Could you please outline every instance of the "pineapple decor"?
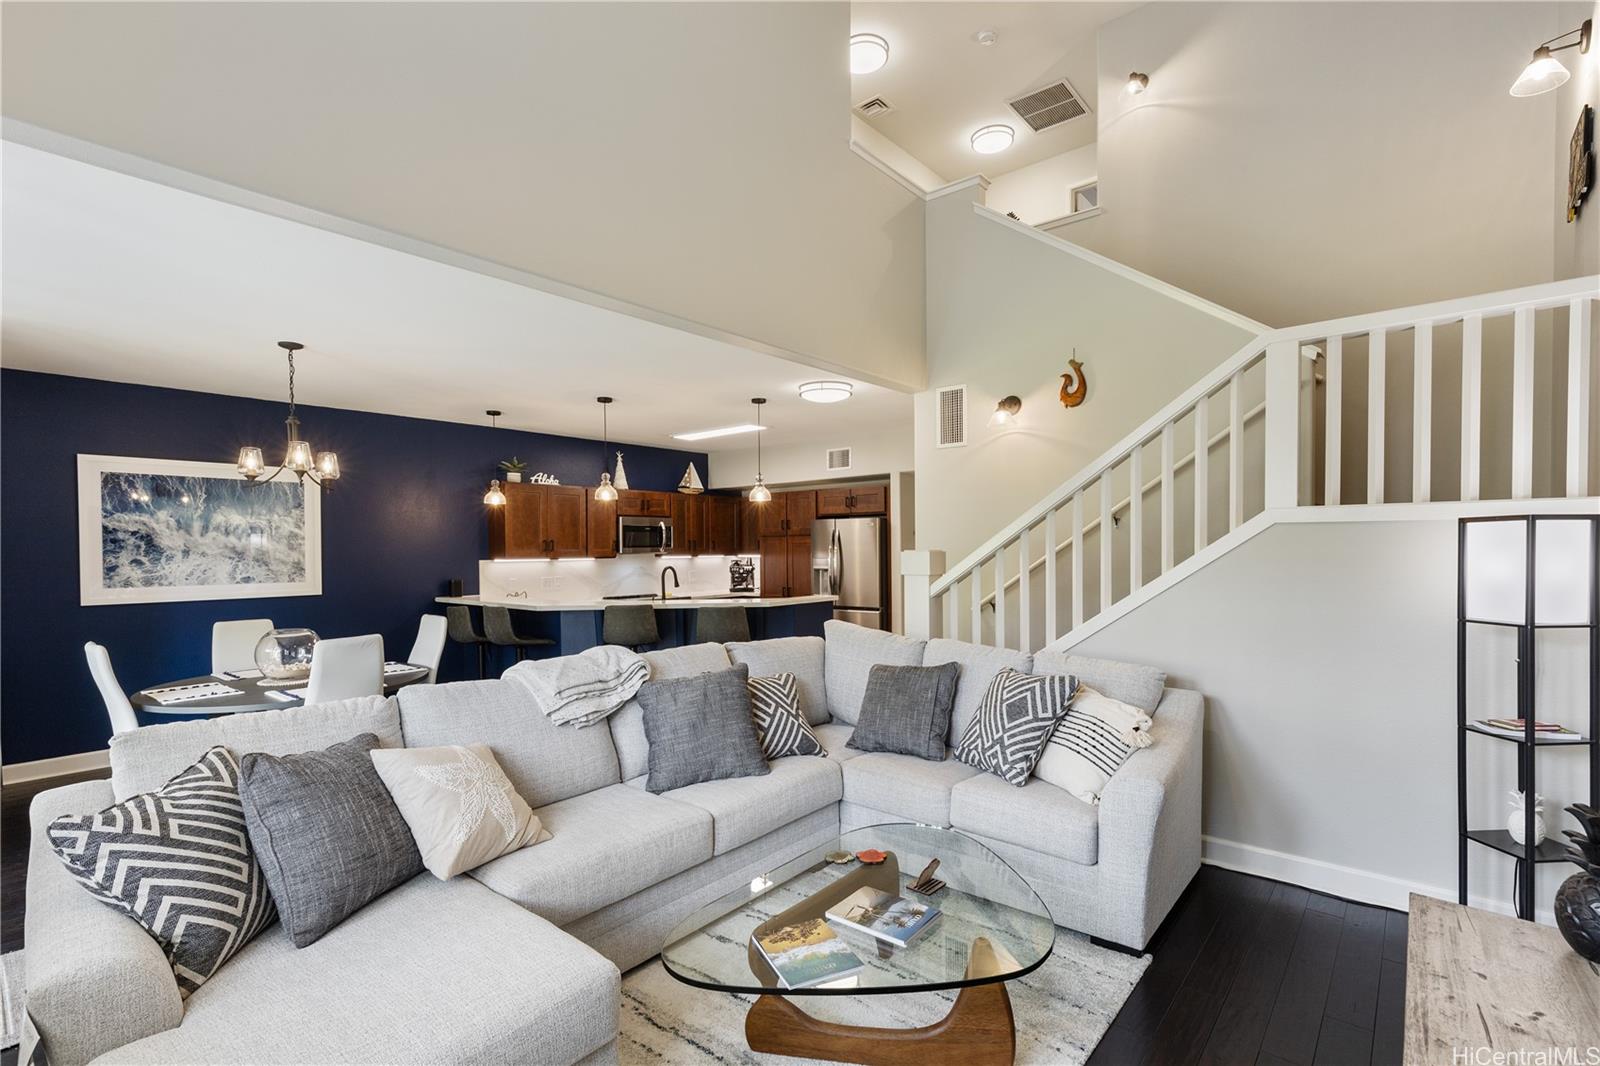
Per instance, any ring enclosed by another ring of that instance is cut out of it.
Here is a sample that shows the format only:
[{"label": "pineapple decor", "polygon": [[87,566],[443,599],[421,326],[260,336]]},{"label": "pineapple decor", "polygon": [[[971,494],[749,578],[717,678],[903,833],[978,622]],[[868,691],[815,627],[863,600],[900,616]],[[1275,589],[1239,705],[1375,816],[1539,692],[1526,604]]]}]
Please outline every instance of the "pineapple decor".
[{"label": "pineapple decor", "polygon": [[1554,912],[1558,929],[1576,953],[1591,962],[1600,963],[1600,810],[1581,804],[1574,804],[1564,809],[1581,825],[1582,833],[1566,829],[1565,834],[1573,843],[1566,848],[1567,857],[1582,868],[1582,872],[1570,876],[1559,888],[1554,899]]}]

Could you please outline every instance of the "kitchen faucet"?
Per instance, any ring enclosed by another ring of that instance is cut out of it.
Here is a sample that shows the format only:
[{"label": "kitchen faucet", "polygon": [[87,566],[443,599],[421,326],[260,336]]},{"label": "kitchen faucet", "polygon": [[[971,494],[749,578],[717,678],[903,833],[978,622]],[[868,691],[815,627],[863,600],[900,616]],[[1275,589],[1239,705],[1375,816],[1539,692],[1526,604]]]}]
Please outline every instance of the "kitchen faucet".
[{"label": "kitchen faucet", "polygon": [[665,600],[669,598],[666,586],[666,579],[668,572],[672,574],[673,586],[675,589],[680,587],[679,577],[675,567],[669,564],[661,571],[660,599]]}]

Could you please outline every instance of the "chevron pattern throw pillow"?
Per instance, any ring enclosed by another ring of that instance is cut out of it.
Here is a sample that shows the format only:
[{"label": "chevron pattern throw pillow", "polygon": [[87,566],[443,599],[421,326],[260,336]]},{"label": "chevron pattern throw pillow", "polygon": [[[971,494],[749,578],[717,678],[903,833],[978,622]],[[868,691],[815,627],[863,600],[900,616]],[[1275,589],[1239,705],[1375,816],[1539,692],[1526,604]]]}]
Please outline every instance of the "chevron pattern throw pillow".
[{"label": "chevron pattern throw pillow", "polygon": [[1069,675],[1029,675],[1006,667],[997,674],[987,690],[955,753],[958,761],[996,775],[1017,787],[1025,785],[1058,722],[1066,713],[1077,688],[1077,679]]},{"label": "chevron pattern throw pillow", "polygon": [[764,756],[769,760],[794,755],[826,756],[826,751],[800,710],[797,680],[794,674],[786,672],[771,677],[749,677],[748,682],[752,717],[761,741]]},{"label": "chevron pattern throw pillow", "polygon": [[56,818],[47,829],[50,845],[75,879],[101,901],[130,916],[158,941],[171,962],[181,995],[187,997],[278,916],[247,834],[238,790],[239,766],[228,748],[216,746],[157,791],[136,796],[94,814]]}]

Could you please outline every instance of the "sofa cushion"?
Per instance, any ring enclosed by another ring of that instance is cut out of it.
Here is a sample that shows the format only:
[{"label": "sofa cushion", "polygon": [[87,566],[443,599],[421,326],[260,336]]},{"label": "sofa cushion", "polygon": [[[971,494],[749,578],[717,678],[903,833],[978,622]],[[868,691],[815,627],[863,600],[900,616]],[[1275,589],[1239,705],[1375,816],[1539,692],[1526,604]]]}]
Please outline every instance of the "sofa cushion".
[{"label": "sofa cushion", "polygon": [[921,665],[925,642],[829,618],[824,624],[825,640],[825,682],[828,710],[833,719],[852,725],[856,725],[872,665]]},{"label": "sofa cushion", "polygon": [[401,690],[398,697],[400,721],[408,748],[487,744],[518,794],[533,808],[621,782],[616,752],[608,730],[602,724],[584,728],[556,725],[543,714],[529,688],[517,682],[502,680],[478,680],[436,685],[413,685]]},{"label": "sofa cushion", "polygon": [[247,753],[260,751],[280,755],[316,750],[365,732],[376,734],[382,747],[400,747],[403,743],[399,716],[394,698],[367,696],[306,706],[155,725],[112,736],[110,744],[113,789],[118,802],[143,792],[153,791],[193,764],[210,748],[221,745],[229,749],[237,760]]},{"label": "sofa cushion", "polygon": [[950,825],[956,829],[1008,842],[1081,865],[1092,865],[1098,861],[1098,810],[1052,785],[1034,778],[1020,789],[990,774],[979,774],[954,786],[950,794]]},{"label": "sofa cushion", "polygon": [[801,710],[810,724],[817,725],[829,720],[825,676],[825,643],[822,637],[799,636],[726,644],[726,652],[733,663],[749,665],[751,677],[770,676],[791,672],[796,678]]},{"label": "sofa cushion", "polygon": [[824,748],[829,759],[840,763],[854,758],[864,753],[848,746],[848,742],[854,731],[854,727],[845,723],[833,722],[817,726],[813,730]]},{"label": "sofa cushion", "polygon": [[993,648],[958,640],[935,638],[927,641],[922,665],[931,666],[954,662],[960,665],[960,672],[948,737],[950,746],[957,746],[977,712],[978,708],[994,677],[1003,669],[1009,668],[1024,673],[1030,673],[1033,656],[1021,652],[1002,648]]},{"label": "sofa cushion", "polygon": [[761,740],[752,716],[747,667],[742,665],[692,677],[652,680],[638,692],[648,744],[649,791],[659,793],[701,782],[769,774],[770,770],[762,753]]},{"label": "sofa cushion", "polygon": [[1162,697],[1166,679],[1165,672],[1152,667],[1111,660],[1051,652],[1041,652],[1034,656],[1032,672],[1036,674],[1068,674],[1076,676],[1081,684],[1089,686],[1112,699],[1131,704],[1149,713],[1154,712]]},{"label": "sofa cushion", "polygon": [[856,727],[849,744],[862,752],[892,752],[938,761],[946,757],[951,708],[954,700],[960,668],[957,664],[948,663],[933,667],[876,665],[871,668]]},{"label": "sofa cushion", "polygon": [[468,879],[444,882],[422,875],[380,898],[311,946],[297,950],[279,930],[267,930],[189,999],[181,1025],[119,1048],[109,1058],[120,1064],[284,1063],[460,1063],[575,1062],[616,1037],[621,981],[615,966],[581,942]]},{"label": "sofa cushion", "polygon": [[892,814],[898,817],[931,825],[946,827],[950,825],[950,791],[957,783],[978,775],[979,771],[952,759],[934,762],[900,754],[866,753],[843,764],[843,796],[846,801]]},{"label": "sofa cushion", "polygon": [[712,856],[713,817],[703,809],[616,784],[534,810],[553,838],[538,846],[505,855],[469,872],[470,877],[560,926],[628,896]]},{"label": "sofa cushion", "polygon": [[[721,855],[807,815],[838,802],[842,795],[842,778],[838,764],[814,757],[794,756],[772,760],[770,775],[698,783],[660,794],[662,798],[693,805],[707,811],[713,819],[713,854]],[[647,778],[639,777],[627,783],[632,787],[644,789]]]},{"label": "sofa cushion", "polygon": [[[641,656],[649,664],[651,680],[693,676],[698,674],[725,670],[732,664],[723,645],[712,643],[693,645],[646,652]],[[607,720],[617,754],[620,770],[619,780],[628,780],[648,771],[648,744],[642,721],[642,708],[636,698],[627,703]]]}]

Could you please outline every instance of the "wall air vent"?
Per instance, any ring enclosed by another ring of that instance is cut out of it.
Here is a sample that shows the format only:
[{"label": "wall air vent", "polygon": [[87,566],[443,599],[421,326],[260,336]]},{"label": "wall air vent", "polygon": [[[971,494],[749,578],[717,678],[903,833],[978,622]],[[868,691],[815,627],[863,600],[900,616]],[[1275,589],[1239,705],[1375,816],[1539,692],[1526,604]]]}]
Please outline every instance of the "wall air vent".
[{"label": "wall air vent", "polygon": [[826,469],[831,472],[851,469],[851,449],[847,447],[828,449],[826,456]]},{"label": "wall air vent", "polygon": [[1030,127],[1035,132],[1041,132],[1088,113],[1088,107],[1066,81],[1062,80],[1009,101],[1009,105]]},{"label": "wall air vent", "polygon": [[937,446],[943,448],[964,446],[966,442],[966,387],[962,385],[939,388],[936,394],[937,422]]},{"label": "wall air vent", "polygon": [[896,109],[882,97],[874,97],[856,105],[855,111],[864,117],[873,117],[889,113]]}]

